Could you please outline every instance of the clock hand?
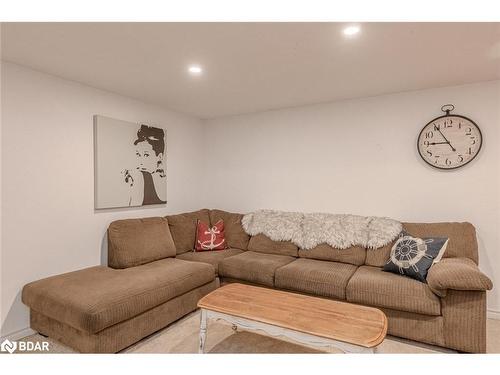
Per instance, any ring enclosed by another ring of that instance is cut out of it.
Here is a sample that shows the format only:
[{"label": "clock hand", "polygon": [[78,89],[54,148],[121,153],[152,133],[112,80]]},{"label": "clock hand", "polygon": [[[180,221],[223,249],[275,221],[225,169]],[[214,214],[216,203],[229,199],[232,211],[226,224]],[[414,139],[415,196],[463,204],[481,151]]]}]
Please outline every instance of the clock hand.
[{"label": "clock hand", "polygon": [[449,144],[449,142],[430,142],[429,145],[446,144]]},{"label": "clock hand", "polygon": [[445,140],[447,144],[451,147],[452,151],[456,151],[456,150],[447,139],[438,127],[437,129],[442,136]]}]

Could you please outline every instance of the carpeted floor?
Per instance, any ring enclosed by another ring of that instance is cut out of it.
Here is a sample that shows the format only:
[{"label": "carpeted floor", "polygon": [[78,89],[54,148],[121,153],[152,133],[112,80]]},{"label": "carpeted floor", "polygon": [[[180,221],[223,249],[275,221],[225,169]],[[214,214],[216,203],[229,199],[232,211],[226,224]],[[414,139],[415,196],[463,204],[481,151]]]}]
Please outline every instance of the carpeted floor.
[{"label": "carpeted floor", "polygon": [[[320,352],[294,343],[244,331],[234,332],[228,323],[216,321],[209,321],[206,345],[206,351],[210,353],[322,353]],[[198,347],[199,321],[199,311],[196,311],[165,328],[122,351],[122,353],[197,353]],[[404,353],[408,354],[415,353],[453,353],[454,351],[388,336],[378,348],[378,353]],[[488,353],[500,353],[500,320],[488,319],[487,334],[488,339],[487,348]],[[73,350],[56,341],[37,334],[23,338],[23,341],[49,341],[50,353],[73,353]],[[340,353],[340,350],[332,349],[330,353]]]}]

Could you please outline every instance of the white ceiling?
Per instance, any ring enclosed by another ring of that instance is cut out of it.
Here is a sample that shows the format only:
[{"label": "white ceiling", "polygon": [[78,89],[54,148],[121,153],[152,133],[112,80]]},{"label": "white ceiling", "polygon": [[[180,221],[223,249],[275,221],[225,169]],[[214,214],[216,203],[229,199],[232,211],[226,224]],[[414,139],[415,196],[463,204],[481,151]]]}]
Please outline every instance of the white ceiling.
[{"label": "white ceiling", "polygon": [[[65,78],[204,118],[208,118],[365,96],[496,79],[500,79],[500,23],[364,23],[360,34],[353,38],[345,38],[342,33],[343,23],[2,23],[2,59]],[[206,71],[199,77],[191,77],[186,70],[189,63],[201,64]]]}]

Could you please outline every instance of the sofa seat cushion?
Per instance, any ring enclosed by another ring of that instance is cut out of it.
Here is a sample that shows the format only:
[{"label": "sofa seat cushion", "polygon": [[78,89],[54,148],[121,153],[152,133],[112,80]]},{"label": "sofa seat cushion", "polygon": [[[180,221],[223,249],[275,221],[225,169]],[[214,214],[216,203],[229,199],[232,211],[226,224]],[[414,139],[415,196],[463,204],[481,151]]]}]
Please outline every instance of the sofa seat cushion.
[{"label": "sofa seat cushion", "polygon": [[345,299],[345,291],[349,280],[355,272],[357,268],[356,266],[349,264],[334,262],[309,259],[300,258],[290,263],[277,269],[275,275],[275,286],[279,288],[302,292],[339,299]]},{"label": "sofa seat cushion", "polygon": [[250,251],[245,251],[247,252],[224,259],[219,265],[219,275],[230,278],[268,286],[274,286],[274,278],[276,269],[285,265],[295,260],[296,258],[288,256],[272,254],[261,253]]},{"label": "sofa seat cushion", "polygon": [[213,266],[203,263],[186,261],[173,258],[168,258],[135,267],[123,269],[114,269],[104,266],[98,266],[51,277],[30,283],[23,288],[22,301],[32,309],[44,315],[83,331],[95,333],[113,325],[126,320],[205,284],[212,282],[216,278]]},{"label": "sofa seat cushion", "polygon": [[356,271],[349,281],[346,290],[346,297],[347,301],[366,305],[436,316],[441,315],[441,305],[440,300],[431,290],[428,285],[419,281],[403,276],[383,271],[381,268],[368,266],[361,266]]},{"label": "sofa seat cushion", "polygon": [[244,252],[243,250],[232,248],[227,249],[215,251],[191,252],[180,254],[175,258],[190,261],[207,263],[213,265],[215,269],[216,274],[218,274],[219,263],[225,258],[240,254]]}]

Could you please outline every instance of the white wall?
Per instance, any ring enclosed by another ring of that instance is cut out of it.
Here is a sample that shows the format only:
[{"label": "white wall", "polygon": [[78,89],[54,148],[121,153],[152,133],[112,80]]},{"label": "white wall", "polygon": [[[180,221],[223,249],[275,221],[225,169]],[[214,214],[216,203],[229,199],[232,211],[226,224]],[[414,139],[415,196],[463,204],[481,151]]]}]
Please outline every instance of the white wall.
[{"label": "white wall", "polygon": [[[496,287],[489,295],[489,308],[500,312],[500,153],[500,81],[411,92],[216,119],[206,122],[205,181],[213,181],[205,189],[205,205],[244,213],[259,208],[387,216],[405,221],[423,222],[446,221],[470,221],[476,226],[480,245],[480,266],[493,280]],[[480,126],[484,138],[483,149],[472,163],[454,171],[441,171],[426,165],[420,158],[416,149],[416,139],[422,127],[433,118],[440,115],[440,106],[447,103],[455,103],[457,113],[470,117]]]},{"label": "white wall", "polygon": [[[79,84],[36,72],[13,64],[2,63],[2,154],[2,223],[1,336],[7,335],[30,326],[28,310],[20,301],[21,288],[25,283],[48,276],[99,264],[106,259],[105,231],[109,222],[120,218],[162,215],[196,209],[203,205],[198,193],[199,162],[201,157],[202,125],[200,120]],[[143,122],[163,126],[167,131],[167,205],[150,208],[123,209],[94,212],[93,117],[94,113],[134,122]]]}]

